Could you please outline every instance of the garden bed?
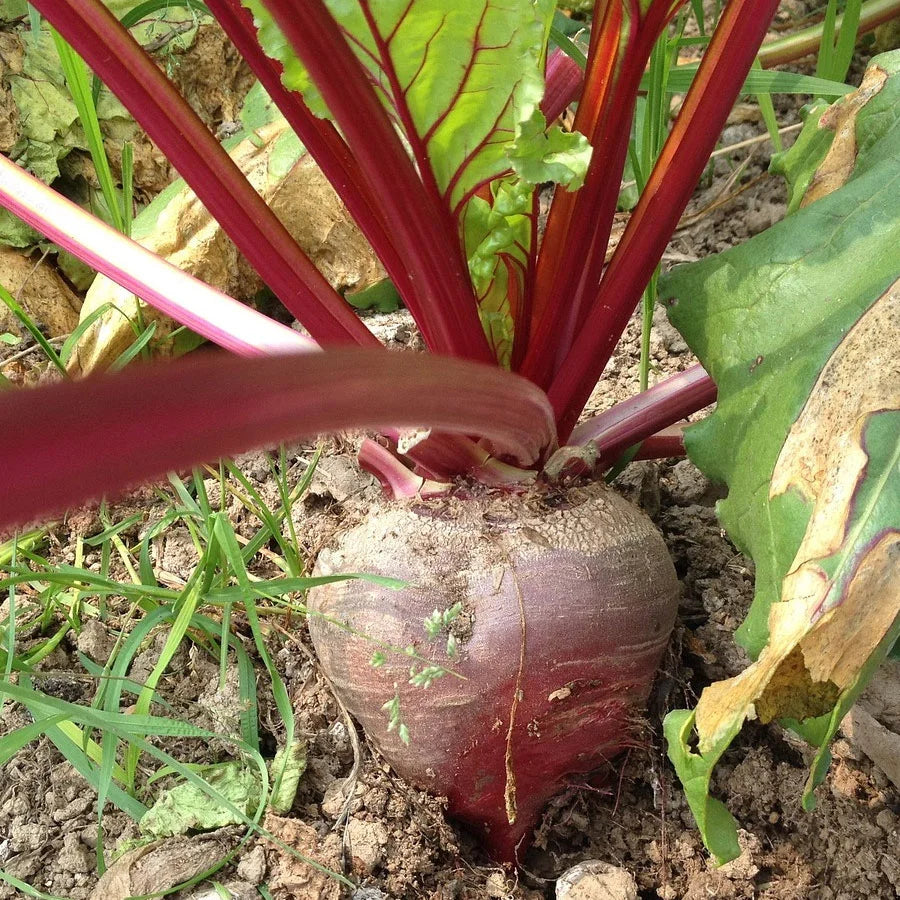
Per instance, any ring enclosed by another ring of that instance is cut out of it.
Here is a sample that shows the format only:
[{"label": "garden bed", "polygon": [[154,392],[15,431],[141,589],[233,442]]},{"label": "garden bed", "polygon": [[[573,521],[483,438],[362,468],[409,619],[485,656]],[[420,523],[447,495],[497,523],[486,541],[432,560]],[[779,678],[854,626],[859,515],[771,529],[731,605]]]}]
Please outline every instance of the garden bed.
[{"label": "garden bed", "polygon": [[[662,742],[661,720],[669,710],[693,706],[705,685],[740,672],[748,661],[732,640],[753,596],[753,567],[724,536],[713,509],[724,493],[686,461],[632,463],[614,485],[647,512],[664,535],[684,589],[676,632],[653,690],[646,720],[636,724],[634,749],[600,781],[576,785],[551,803],[517,876],[492,865],[472,838],[446,818],[442,801],[404,783],[378,755],[334,696],[314,654],[303,616],[278,607],[261,616],[267,644],[294,708],[297,736],[306,742],[306,766],[290,809],[264,818],[264,827],[287,846],[358,883],[357,900],[387,898],[554,898],[558,876],[577,862],[596,858],[631,873],[642,898],[698,900],[709,897],[835,900],[900,897],[900,790],[849,736],[840,737],[814,812],[804,813],[799,803],[813,754],[778,726],[751,725],[739,735],[715,771],[713,789],[741,824],[742,856],[718,870],[709,861]],[[18,751],[0,770],[0,868],[54,897],[118,900],[126,895],[109,877],[131,866],[132,894],[164,890],[235,853],[216,878],[239,900],[258,896],[264,884],[274,898],[338,898],[345,890],[337,881],[272,844],[236,825],[168,837],[149,849],[134,820],[108,804],[102,822],[107,866],[116,865],[98,885],[96,795],[45,736]],[[696,194],[665,262],[694,260],[741,242],[782,218],[787,198],[783,181],[765,173],[771,148],[756,106],[738,106],[721,140],[726,148]],[[310,570],[318,552],[362,517],[381,489],[355,463],[355,438],[326,441],[312,482],[293,509],[299,557]],[[82,609],[78,622],[35,666],[33,687],[63,701],[89,705],[97,691],[95,672],[84,660],[103,665],[120,632],[127,634],[136,617],[131,601],[112,595],[104,599],[103,615]],[[245,705],[235,669],[221,685],[219,661],[185,641],[158,682],[152,711],[221,734],[235,734]],[[134,492],[99,515],[96,509],[78,511],[49,529],[38,550],[53,567],[79,563],[96,572],[104,564],[103,551],[78,542],[130,520],[114,537],[131,548],[178,502],[168,485]],[[594,414],[636,392],[640,354],[640,321],[635,317],[586,410]],[[199,563],[190,531],[177,521],[153,538],[151,565],[160,585],[179,590]],[[238,607],[233,628],[255,668],[261,748],[269,758],[284,737],[268,673],[254,647],[248,623]],[[38,591],[24,584],[16,594],[17,650],[40,649],[65,620],[39,603]],[[683,370],[694,361],[682,339],[658,310],[651,339],[654,379]],[[868,704],[887,727],[900,730],[900,662],[888,665]],[[204,766],[230,759],[228,743],[189,738],[160,740],[161,747],[182,761]],[[237,461],[246,481],[266,503],[278,504],[278,485],[264,456],[256,454]],[[369,315],[367,321],[387,343],[416,347],[417,335],[405,312]],[[12,381],[30,383],[47,376],[39,355],[0,347],[17,361],[3,369]],[[166,640],[163,632],[149,638],[131,664],[127,677],[141,685],[153,670]],[[236,497],[247,489],[231,482],[235,493],[223,500],[239,537],[251,540],[260,523]],[[290,483],[296,483],[317,451],[303,444],[285,454]],[[31,721],[25,709],[7,701],[0,710],[0,732],[7,734]],[[150,782],[153,769],[140,766],[137,779],[148,805],[173,778]],[[279,574],[269,543],[250,568],[253,577],[272,578]],[[796,124],[798,102],[779,99],[779,123]],[[108,576],[127,583],[131,575],[113,551]],[[180,895],[197,900],[216,897],[207,882]],[[222,89],[201,65],[197,77],[213,93]],[[208,472],[208,500],[219,504],[219,484]],[[18,886],[0,883],[0,898],[23,896]],[[212,118],[234,117],[227,103]]]}]

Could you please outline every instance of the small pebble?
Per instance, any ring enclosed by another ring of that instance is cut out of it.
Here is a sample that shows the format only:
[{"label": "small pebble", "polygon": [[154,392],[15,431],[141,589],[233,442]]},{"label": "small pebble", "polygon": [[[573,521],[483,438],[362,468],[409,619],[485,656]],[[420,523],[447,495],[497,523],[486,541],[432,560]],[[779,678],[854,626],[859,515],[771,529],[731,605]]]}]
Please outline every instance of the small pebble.
[{"label": "small pebble", "polygon": [[627,870],[598,860],[588,860],[571,867],[556,882],[556,900],[637,900],[638,894],[635,879]]}]

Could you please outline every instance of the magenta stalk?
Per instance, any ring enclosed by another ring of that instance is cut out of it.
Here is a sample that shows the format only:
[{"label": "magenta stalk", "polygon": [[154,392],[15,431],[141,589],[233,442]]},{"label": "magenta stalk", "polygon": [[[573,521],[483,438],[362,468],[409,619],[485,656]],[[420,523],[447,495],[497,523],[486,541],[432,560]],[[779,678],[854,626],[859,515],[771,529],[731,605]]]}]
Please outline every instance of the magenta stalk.
[{"label": "magenta stalk", "polygon": [[82,261],[158,309],[212,342],[239,355],[256,356],[313,351],[319,349],[314,341],[250,308],[182,271],[71,202],[0,154],[0,204]]},{"label": "magenta stalk", "polygon": [[574,429],[568,443],[577,446],[594,443],[600,456],[607,459],[616,457],[629,447],[650,437],[714,402],[717,391],[714,382],[700,365],[694,365],[682,372],[665,379],[649,389],[632,397],[603,413],[584,422]]},{"label": "magenta stalk", "polygon": [[288,309],[320,344],[357,344],[368,347],[379,343],[319,272],[234,163],[232,159],[157,66],[100,0],[36,0],[35,5],[107,85],[113,85],[119,98],[181,174],[207,208]]}]

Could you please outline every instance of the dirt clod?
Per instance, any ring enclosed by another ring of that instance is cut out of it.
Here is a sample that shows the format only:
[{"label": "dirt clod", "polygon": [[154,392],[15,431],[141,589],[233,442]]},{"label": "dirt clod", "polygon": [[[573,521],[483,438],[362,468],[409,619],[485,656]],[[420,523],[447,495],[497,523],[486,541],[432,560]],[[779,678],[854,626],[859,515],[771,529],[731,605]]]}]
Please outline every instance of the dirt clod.
[{"label": "dirt clod", "polygon": [[107,660],[115,641],[102,623],[94,619],[88,619],[82,624],[82,629],[77,638],[77,648],[79,652],[83,653],[95,663],[104,664]]},{"label": "dirt clod", "polygon": [[238,865],[237,870],[238,875],[250,884],[257,885],[263,882],[266,872],[266,857],[264,847],[257,845],[245,855],[241,859]]},{"label": "dirt clod", "polygon": [[[340,839],[333,833],[321,840],[317,830],[298,820],[269,815],[266,819],[266,828],[288,847],[297,852],[296,856],[278,847],[271,849],[267,852],[270,872],[269,887],[275,900],[337,900],[341,895],[341,885],[325,870],[340,871]],[[313,861],[315,866],[302,859]]]},{"label": "dirt clod", "polygon": [[633,876],[625,869],[597,860],[587,860],[567,870],[556,883],[556,900],[637,900],[637,885]]},{"label": "dirt clod", "polygon": [[[47,337],[56,337],[68,334],[77,326],[81,301],[60,276],[55,268],[38,254],[27,256],[5,247],[0,247],[0,282],[18,301],[29,316]],[[0,304],[0,332],[9,332],[27,338],[28,336],[20,322],[4,304]]]},{"label": "dirt clod", "polygon": [[85,873],[92,871],[96,861],[93,853],[80,840],[78,834],[70,833],[63,836],[63,846],[56,859],[57,866],[62,872]]},{"label": "dirt clod", "polygon": [[370,822],[355,818],[351,818],[347,824],[346,837],[354,871],[364,875],[369,875],[383,862],[389,837],[387,829],[379,822]]}]

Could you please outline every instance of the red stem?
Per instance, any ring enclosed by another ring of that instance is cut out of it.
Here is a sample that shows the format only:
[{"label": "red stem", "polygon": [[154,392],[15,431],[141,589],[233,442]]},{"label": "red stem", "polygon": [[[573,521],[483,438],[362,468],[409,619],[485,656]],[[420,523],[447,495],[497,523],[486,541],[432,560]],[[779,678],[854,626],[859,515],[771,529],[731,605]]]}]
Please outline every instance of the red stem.
[{"label": "red stem", "polygon": [[627,448],[649,437],[715,401],[717,391],[714,382],[700,365],[695,365],[682,372],[663,380],[648,390],[634,396],[605,412],[582,423],[572,432],[568,444],[577,446],[594,442],[602,458],[616,458]]},{"label": "red stem", "polygon": [[183,271],[79,207],[0,154],[0,204],[54,242],[62,246],[89,266],[207,339],[238,355],[253,356],[317,350],[318,346],[313,340],[237,301]]},{"label": "red stem", "polygon": [[258,43],[251,13],[237,0],[208,0],[207,5],[249,66],[316,162],[383,263],[391,279],[404,299],[412,290],[406,267],[393,245],[377,206],[372,199],[370,190],[346,144],[331,122],[313,115],[299,93],[286,90],[281,81],[282,66],[263,52]]},{"label": "red stem", "polygon": [[[488,457],[488,453],[476,445],[473,441],[462,435],[434,434],[405,452],[404,456],[413,462],[417,473],[433,480],[445,480],[470,473],[482,466]],[[385,432],[390,438],[391,432]]]},{"label": "red stem", "polygon": [[778,4],[778,0],[732,0],[726,8],[670,134],[590,307],[590,312],[549,391],[559,426],[561,441],[566,439],[607,363],[690,198],[747,75]]},{"label": "red stem", "polygon": [[[639,84],[654,44],[684,0],[654,0],[641,15],[634,3],[628,20],[623,19],[620,1],[603,4],[600,36],[593,42],[586,85],[574,128],[588,135],[594,150],[584,187],[570,198],[560,191],[554,199],[555,231],[542,249],[539,271],[538,304],[542,310],[522,372],[546,387],[554,375],[584,323],[602,273],[620,190],[620,175],[624,168]],[[627,29],[627,39],[622,41],[622,28]]]},{"label": "red stem", "polygon": [[[644,439],[635,455],[634,460],[664,459],[674,457],[681,457],[686,455],[684,440],[684,425],[675,425],[645,439]],[[601,466],[605,463],[613,464],[616,460],[605,458],[600,462]]]},{"label": "red stem", "polygon": [[427,354],[388,353],[382,349],[355,348],[250,360],[214,353],[169,365],[137,366],[124,372],[0,393],[0,421],[15,423],[16,427],[0,429],[0,470],[2,474],[1,528],[83,501],[104,491],[116,491],[142,480],[211,459],[314,434],[352,428],[379,428],[387,421],[411,428],[424,422],[449,431],[482,433],[527,467],[542,457],[553,441],[554,424],[546,396],[532,384],[497,367]]},{"label": "red stem", "polygon": [[[584,185],[576,193],[556,190],[538,260],[531,339],[521,372],[537,383],[547,386],[573,339],[578,315],[576,304],[579,278],[594,240],[605,233],[608,241],[618,195],[619,179],[612,175],[624,167],[629,130],[624,124],[632,114],[637,89],[624,81],[639,79],[644,65],[640,59],[634,61],[638,22],[626,23],[620,0],[611,0],[595,11],[598,34],[592,41],[584,89],[573,128],[587,136],[594,150]],[[627,43],[623,47],[622,28],[628,27]]]},{"label": "red stem", "polygon": [[35,6],[49,20],[105,83],[111,86],[128,109],[183,176],[197,196],[288,309],[320,343],[370,345],[379,343],[325,280],[199,118],[143,50],[99,0],[36,0]]},{"label": "red stem", "polygon": [[376,477],[380,483],[386,495],[393,499],[417,497],[426,480],[421,476],[415,474],[389,450],[370,438],[365,438],[361,444],[357,459],[361,468]]},{"label": "red stem", "polygon": [[427,192],[363,69],[322,0],[265,0],[266,6],[317,85],[369,184],[383,206],[385,219],[395,231],[395,245],[406,262],[418,291],[409,308],[430,348],[434,351],[494,363],[476,308],[476,302],[458,237],[446,231],[446,211],[439,200]]}]

